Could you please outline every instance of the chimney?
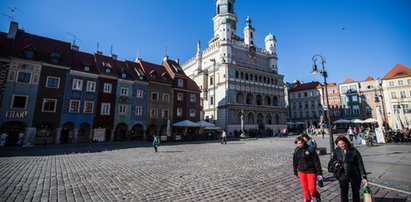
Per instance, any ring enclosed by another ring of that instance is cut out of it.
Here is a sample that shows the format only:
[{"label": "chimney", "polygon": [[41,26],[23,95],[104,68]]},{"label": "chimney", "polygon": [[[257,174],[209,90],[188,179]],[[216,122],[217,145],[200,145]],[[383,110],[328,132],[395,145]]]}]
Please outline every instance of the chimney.
[{"label": "chimney", "polygon": [[18,30],[18,23],[13,21],[11,21],[10,24],[9,31],[7,37],[7,38],[12,39],[14,39]]},{"label": "chimney", "polygon": [[163,60],[164,62],[168,60],[168,56],[166,56],[168,55],[164,56]]},{"label": "chimney", "polygon": [[179,63],[179,59],[176,59],[175,61],[178,65]]},{"label": "chimney", "polygon": [[96,51],[96,54],[103,55],[103,52],[101,51]]},{"label": "chimney", "polygon": [[117,55],[115,54],[111,54],[112,59],[117,60]]},{"label": "chimney", "polygon": [[79,51],[79,46],[75,45],[72,44],[71,47],[72,50]]}]

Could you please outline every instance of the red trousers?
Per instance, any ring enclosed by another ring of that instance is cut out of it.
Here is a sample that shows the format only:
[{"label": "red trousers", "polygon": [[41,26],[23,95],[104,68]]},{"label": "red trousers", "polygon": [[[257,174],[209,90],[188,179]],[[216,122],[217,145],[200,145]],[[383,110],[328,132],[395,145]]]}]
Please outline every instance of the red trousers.
[{"label": "red trousers", "polygon": [[317,174],[313,173],[310,173],[298,172],[298,174],[303,191],[305,200],[307,201],[311,200],[311,194],[313,197],[317,197],[320,196],[316,186],[317,180]]}]

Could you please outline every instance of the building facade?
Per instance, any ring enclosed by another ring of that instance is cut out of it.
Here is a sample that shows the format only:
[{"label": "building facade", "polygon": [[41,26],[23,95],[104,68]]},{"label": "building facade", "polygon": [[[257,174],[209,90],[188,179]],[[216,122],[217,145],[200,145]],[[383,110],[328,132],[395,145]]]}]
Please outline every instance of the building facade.
[{"label": "building facade", "polygon": [[384,96],[384,101],[389,127],[396,129],[396,128],[401,129],[407,127],[411,124],[411,112],[410,108],[411,104],[411,69],[401,64],[398,64],[389,71],[382,79],[382,85]]},{"label": "building facade", "polygon": [[339,87],[341,99],[341,104],[343,116],[341,116],[345,119],[363,119],[363,113],[360,94],[360,87],[359,82],[356,82],[349,78],[344,81]]},{"label": "building facade", "polygon": [[214,33],[205,50],[201,52],[201,45],[198,41],[196,56],[186,62],[182,65],[184,72],[197,83],[200,88],[201,92],[200,98],[205,120],[209,121],[225,129],[230,134],[236,131],[242,130],[241,125],[244,124],[244,129],[255,129],[262,130],[268,128],[286,127],[286,113],[284,95],[284,88],[283,75],[278,74],[276,47],[276,38],[270,33],[265,39],[265,48],[258,48],[255,44],[255,29],[249,16],[246,20],[246,24],[243,30],[244,38],[237,36],[237,27],[238,19],[234,11],[234,7],[235,0],[216,0],[216,14],[213,19],[214,25]]}]

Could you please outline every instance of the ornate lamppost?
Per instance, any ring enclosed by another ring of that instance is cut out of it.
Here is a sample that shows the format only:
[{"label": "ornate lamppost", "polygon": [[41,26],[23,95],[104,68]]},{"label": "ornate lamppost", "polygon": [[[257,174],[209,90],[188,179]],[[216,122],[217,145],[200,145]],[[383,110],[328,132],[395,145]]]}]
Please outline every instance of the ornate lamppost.
[{"label": "ornate lamppost", "polygon": [[[326,102],[327,110],[326,108],[325,118],[326,118],[328,122],[327,123],[329,129],[330,153],[330,158],[332,158],[334,154],[334,141],[332,132],[331,121],[329,110],[330,110],[328,94],[328,90],[327,85],[328,87],[327,80],[328,75],[326,71],[325,72],[325,67],[324,65],[326,62],[325,58],[322,56],[318,54],[317,54],[312,57],[312,61],[314,62],[311,73],[314,74],[318,74],[324,77],[324,86],[325,90]],[[318,60],[321,64],[321,68],[322,69],[318,70],[317,66],[317,62]]]}]

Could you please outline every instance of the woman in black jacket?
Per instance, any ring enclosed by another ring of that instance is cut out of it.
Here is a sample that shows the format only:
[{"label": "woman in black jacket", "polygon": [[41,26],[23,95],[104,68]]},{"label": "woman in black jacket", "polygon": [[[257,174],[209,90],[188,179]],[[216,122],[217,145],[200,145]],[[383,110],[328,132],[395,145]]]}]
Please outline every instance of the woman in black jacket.
[{"label": "woman in black jacket", "polygon": [[322,170],[320,161],[318,156],[315,151],[311,151],[303,138],[299,136],[295,140],[295,144],[297,144],[293,157],[293,165],[294,173],[300,180],[301,185],[303,190],[305,201],[311,201],[311,196],[316,198],[317,202],[321,201],[320,195],[318,191],[316,186],[317,180],[317,175],[321,180],[323,179],[322,174]]},{"label": "woman in black jacket", "polygon": [[365,168],[363,163],[362,158],[358,150],[352,146],[350,142],[345,135],[339,135],[335,141],[337,147],[335,150],[334,155],[332,160],[331,171],[333,171],[335,176],[339,182],[342,202],[348,202],[348,197],[349,183],[351,183],[352,190],[353,202],[360,202],[360,197],[361,179],[364,185],[368,185]]}]

